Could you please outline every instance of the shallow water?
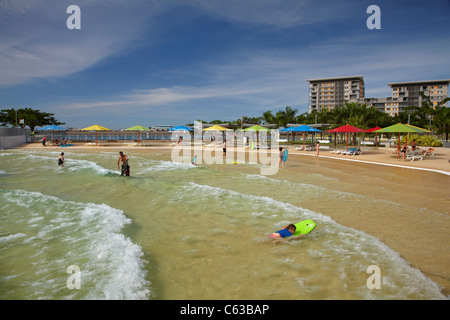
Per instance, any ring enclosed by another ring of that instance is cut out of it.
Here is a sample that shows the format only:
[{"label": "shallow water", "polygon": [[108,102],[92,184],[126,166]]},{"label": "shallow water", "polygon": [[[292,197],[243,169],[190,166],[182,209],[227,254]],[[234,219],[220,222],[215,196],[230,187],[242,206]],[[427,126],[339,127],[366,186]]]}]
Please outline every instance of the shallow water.
[{"label": "shallow water", "polygon": [[[370,218],[373,212],[390,212],[394,215],[406,205],[383,196],[392,191],[381,184],[391,174],[388,169],[371,181],[372,192],[351,192],[351,178],[341,181],[346,169],[292,163],[291,170],[283,169],[275,176],[261,176],[258,164],[207,165],[202,167],[172,162],[167,152],[155,153],[129,152],[131,177],[120,177],[117,167],[118,152],[93,152],[65,149],[67,164],[62,168],[57,166],[58,151],[32,151],[23,149],[0,151],[0,204],[3,209],[0,218],[0,299],[439,299],[444,298],[437,285],[380,240],[363,232],[341,225],[327,215],[335,206],[346,207],[349,212]],[[286,224],[312,218],[318,227],[303,239],[275,244],[267,236]],[[369,289],[367,268],[374,265],[381,269],[381,289]],[[67,268],[74,265],[79,268],[80,289],[69,289],[67,283],[72,274],[67,272]],[[417,214],[447,216],[445,211],[425,209],[415,206]]]}]

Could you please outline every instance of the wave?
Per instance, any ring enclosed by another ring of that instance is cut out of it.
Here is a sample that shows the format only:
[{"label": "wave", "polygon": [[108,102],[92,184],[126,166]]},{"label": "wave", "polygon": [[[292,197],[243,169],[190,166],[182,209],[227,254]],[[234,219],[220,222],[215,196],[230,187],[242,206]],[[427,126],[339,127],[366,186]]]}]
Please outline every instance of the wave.
[{"label": "wave", "polygon": [[151,161],[144,164],[146,167],[142,169],[140,173],[143,173],[159,171],[166,171],[183,170],[187,170],[197,168],[195,165],[187,163],[181,163],[169,161],[159,160],[151,160]]},{"label": "wave", "polygon": [[[424,276],[420,270],[414,268],[395,251],[378,239],[361,231],[341,225],[328,216],[265,196],[257,196],[217,187],[188,182],[181,189],[185,195],[181,195],[186,203],[186,194],[190,194],[201,203],[221,203],[221,208],[208,207],[212,214],[217,213],[213,210],[221,210],[220,214],[228,214],[232,217],[238,209],[244,215],[251,216],[256,231],[271,226],[270,232],[289,223],[294,223],[302,220],[311,219],[317,223],[317,229],[307,237],[315,240],[314,249],[309,248],[309,258],[318,260],[325,266],[333,266],[344,284],[354,277],[355,267],[360,274],[366,275],[366,268],[370,265],[379,265],[383,273],[383,299],[408,299],[419,291],[423,299],[446,299],[435,282]],[[358,295],[365,299],[371,299],[378,298],[377,293],[362,286],[358,291]]]},{"label": "wave", "polygon": [[107,169],[92,161],[88,160],[70,159],[65,167],[67,170],[72,171],[77,171],[92,170],[96,173],[100,175],[120,175],[120,171],[116,170]]},{"label": "wave", "polygon": [[[4,230],[21,228],[22,232],[1,236],[0,241],[3,258],[28,264],[24,270],[19,263],[3,279],[7,283],[18,279],[21,292],[27,291],[25,298],[30,299],[147,299],[151,296],[150,283],[146,278],[145,263],[141,247],[134,243],[121,232],[126,225],[131,223],[130,219],[126,218],[122,211],[104,204],[83,203],[63,200],[56,197],[40,193],[21,190],[0,190],[0,201],[4,208],[4,214],[0,221]],[[81,271],[81,289],[71,291],[65,286],[69,275],[65,270],[72,265],[77,265]]]}]

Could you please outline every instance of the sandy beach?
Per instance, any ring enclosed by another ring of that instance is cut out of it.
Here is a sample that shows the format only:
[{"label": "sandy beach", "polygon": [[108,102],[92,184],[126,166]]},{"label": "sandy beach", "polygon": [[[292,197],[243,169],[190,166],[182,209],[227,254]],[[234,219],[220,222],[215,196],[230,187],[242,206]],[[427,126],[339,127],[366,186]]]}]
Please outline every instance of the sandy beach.
[{"label": "sandy beach", "polygon": [[[290,180],[289,172],[295,171],[304,163],[315,164],[318,170],[322,170],[339,167],[340,172],[354,173],[355,182],[353,187],[343,191],[355,193],[373,193],[373,187],[381,187],[392,182],[384,178],[384,172],[394,173],[399,179],[395,182],[403,186],[394,191],[392,189],[380,192],[375,196],[386,201],[393,200],[397,202],[424,208],[424,214],[420,216],[410,216],[407,211],[397,213],[395,217],[384,212],[374,211],[363,216],[359,212],[346,210],[337,204],[332,210],[328,207],[321,208],[319,203],[310,203],[311,209],[318,210],[342,225],[362,231],[377,238],[397,252],[414,267],[422,271],[422,273],[440,285],[444,294],[448,296],[450,292],[450,264],[449,249],[450,237],[448,233],[450,222],[448,215],[450,196],[448,189],[450,178],[450,148],[435,148],[434,156],[427,156],[422,160],[408,161],[398,160],[394,148],[363,148],[363,154],[354,156],[334,154],[327,150],[320,150],[320,158],[315,158],[316,151],[300,151],[293,147],[288,147],[290,157],[285,166],[272,178]],[[34,150],[70,152],[70,150],[109,151],[113,150],[137,153],[149,153],[156,152],[166,154],[169,158],[172,147],[168,142],[152,142],[150,146],[134,146],[134,144],[111,144],[107,146],[101,146],[78,144],[69,147],[43,146],[38,143],[28,144],[20,147]],[[371,185],[365,185],[364,178],[370,175],[373,178],[379,178]],[[433,230],[424,228],[421,223],[426,218],[427,225],[436,226]],[[432,215],[428,212],[444,212],[444,214]],[[336,180],[342,178],[340,173],[336,173]],[[308,204],[304,204],[308,210]]]},{"label": "sandy beach", "polygon": [[[435,147],[433,156],[425,156],[423,160],[405,161],[398,159],[396,149],[394,148],[362,148],[363,154],[354,156],[334,154],[329,150],[320,150],[319,157],[323,158],[372,164],[407,168],[434,172],[438,172],[443,174],[450,175],[450,148]],[[138,151],[148,151],[154,149],[171,149],[174,147],[170,143],[162,141],[152,141],[148,146],[137,146],[133,143],[110,143],[107,145],[97,145],[81,143],[74,143],[74,145],[66,148],[65,150],[76,149],[100,150],[111,149],[118,149]],[[296,155],[314,157],[317,151],[301,151],[297,150],[298,147],[287,146],[290,155]],[[56,148],[64,150],[57,146],[48,145],[44,147],[39,143],[29,143],[20,147],[25,148],[41,149]],[[427,150],[426,146],[418,149]]]}]

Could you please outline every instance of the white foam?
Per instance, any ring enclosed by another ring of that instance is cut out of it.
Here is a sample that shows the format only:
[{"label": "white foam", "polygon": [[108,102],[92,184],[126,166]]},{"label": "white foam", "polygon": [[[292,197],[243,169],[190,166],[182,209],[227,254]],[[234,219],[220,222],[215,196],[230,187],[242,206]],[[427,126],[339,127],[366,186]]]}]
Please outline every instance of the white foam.
[{"label": "white foam", "polygon": [[70,159],[65,167],[70,171],[74,171],[93,170],[100,175],[113,174],[120,174],[120,172],[118,171],[107,169],[103,167],[92,161],[88,160]]},{"label": "white foam", "polygon": [[[394,280],[385,279],[385,292],[391,290],[394,294],[389,298],[396,299],[407,299],[411,296],[410,292],[421,292],[424,298],[441,299],[446,299],[435,282],[424,276],[419,270],[414,268],[396,252],[376,238],[358,230],[340,225],[328,216],[267,197],[256,196],[216,187],[189,182],[182,188],[196,197],[200,197],[203,202],[209,199],[220,200],[225,204],[234,201],[246,204],[247,211],[254,210],[250,215],[260,218],[264,218],[272,221],[274,217],[269,214],[265,215],[261,214],[260,208],[266,208],[266,211],[279,211],[277,226],[285,225],[297,219],[313,219],[318,225],[317,230],[308,237],[313,238],[318,238],[320,248],[316,248],[314,254],[324,260],[331,259],[325,264],[333,266],[342,279],[342,283],[347,282],[346,278],[352,278],[355,266],[363,273],[370,264],[380,265],[384,273]],[[363,296],[367,295],[368,288],[362,288],[359,294]],[[375,298],[379,297],[368,294],[367,298]]]},{"label": "white foam", "polygon": [[[10,235],[0,238],[0,243],[27,237],[23,242],[33,253],[19,259],[32,259],[31,276],[22,285],[28,288],[36,288],[29,298],[36,299],[43,298],[48,299],[61,298],[61,294],[66,295],[68,291],[64,288],[66,279],[65,269],[71,265],[76,265],[80,268],[82,276],[82,288],[76,295],[76,299],[147,299],[150,295],[150,283],[146,278],[142,248],[121,232],[123,227],[131,222],[122,211],[104,204],[82,203],[62,200],[56,197],[42,194],[38,192],[31,192],[20,190],[15,190],[0,194],[3,203],[8,202],[12,205],[18,205],[8,209],[13,214],[8,223],[15,225],[20,221],[27,230],[27,235],[20,233]],[[27,208],[32,208],[33,213]]]},{"label": "white foam", "polygon": [[0,243],[3,243],[15,240],[19,238],[25,237],[28,235],[21,233],[16,233],[18,234],[13,234],[6,236],[0,237]]},{"label": "white foam", "polygon": [[169,161],[159,160],[161,161],[152,161],[150,162],[150,166],[142,170],[141,173],[153,172],[158,171],[165,171],[182,170],[186,170],[196,168],[198,167],[194,165],[186,163],[180,163]]}]

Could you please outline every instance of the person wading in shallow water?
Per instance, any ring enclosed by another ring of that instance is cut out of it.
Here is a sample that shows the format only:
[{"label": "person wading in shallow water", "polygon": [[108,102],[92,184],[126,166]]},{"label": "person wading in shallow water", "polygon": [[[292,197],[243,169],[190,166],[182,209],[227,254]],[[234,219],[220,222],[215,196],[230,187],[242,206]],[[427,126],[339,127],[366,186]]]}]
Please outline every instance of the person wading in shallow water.
[{"label": "person wading in shallow water", "polygon": [[118,166],[118,170],[120,167],[120,163],[122,163],[121,168],[121,176],[125,175],[128,176],[129,176],[130,172],[128,162],[129,158],[126,155],[125,156],[121,150],[119,153]]}]

